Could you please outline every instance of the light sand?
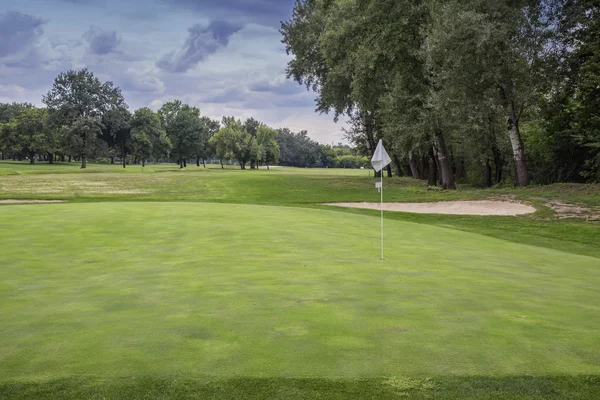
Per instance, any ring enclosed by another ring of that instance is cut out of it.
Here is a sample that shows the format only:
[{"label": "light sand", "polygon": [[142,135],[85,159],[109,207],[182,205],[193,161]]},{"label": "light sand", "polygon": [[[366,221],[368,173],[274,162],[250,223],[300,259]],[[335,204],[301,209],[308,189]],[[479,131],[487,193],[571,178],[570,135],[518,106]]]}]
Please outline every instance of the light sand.
[{"label": "light sand", "polygon": [[[492,216],[513,216],[534,213],[536,208],[517,202],[495,201],[486,200],[484,201],[455,201],[424,203],[383,203],[383,211],[390,211],[425,214],[470,215]],[[380,203],[327,203],[326,205],[355,208],[380,210]]]},{"label": "light sand", "polygon": [[0,200],[0,204],[19,204],[38,203],[63,203],[67,201],[59,200],[17,200],[9,199],[7,200]]}]

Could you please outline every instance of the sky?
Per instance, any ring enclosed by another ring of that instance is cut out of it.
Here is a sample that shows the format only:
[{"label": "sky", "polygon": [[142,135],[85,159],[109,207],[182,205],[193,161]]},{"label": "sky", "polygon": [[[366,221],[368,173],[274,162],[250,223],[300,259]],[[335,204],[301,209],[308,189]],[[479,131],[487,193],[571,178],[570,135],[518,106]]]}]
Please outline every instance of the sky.
[{"label": "sky", "polygon": [[122,89],[124,97],[132,110],[142,107],[157,109],[165,102],[176,99],[200,108],[203,115],[219,119],[223,116],[234,116],[242,119],[253,117],[274,127],[288,127],[294,131],[307,130],[312,138],[322,143],[343,142],[342,123],[334,124],[332,115],[315,114],[315,94],[286,77],[285,68],[291,56],[286,55],[279,31],[280,21],[290,19],[295,0],[0,0],[0,102],[28,102],[42,106],[42,97],[50,89],[55,77],[63,70],[88,68],[101,80],[109,80]]}]

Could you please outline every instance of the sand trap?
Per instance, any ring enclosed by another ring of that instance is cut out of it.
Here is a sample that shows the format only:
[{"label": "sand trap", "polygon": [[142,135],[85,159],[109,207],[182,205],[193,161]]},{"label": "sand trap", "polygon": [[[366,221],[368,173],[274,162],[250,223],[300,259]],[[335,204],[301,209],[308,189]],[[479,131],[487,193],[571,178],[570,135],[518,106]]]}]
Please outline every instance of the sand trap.
[{"label": "sand trap", "polygon": [[[383,206],[384,211],[392,211],[425,214],[471,215],[491,216],[513,216],[527,214],[536,212],[535,208],[518,202],[492,201],[487,200],[485,201],[454,201],[427,203],[384,203]],[[366,209],[380,209],[380,203],[329,203],[325,205],[344,207],[357,208]]]},{"label": "sand trap", "polygon": [[20,204],[39,203],[63,203],[67,201],[59,200],[17,200],[9,199],[7,200],[0,200],[0,204]]}]

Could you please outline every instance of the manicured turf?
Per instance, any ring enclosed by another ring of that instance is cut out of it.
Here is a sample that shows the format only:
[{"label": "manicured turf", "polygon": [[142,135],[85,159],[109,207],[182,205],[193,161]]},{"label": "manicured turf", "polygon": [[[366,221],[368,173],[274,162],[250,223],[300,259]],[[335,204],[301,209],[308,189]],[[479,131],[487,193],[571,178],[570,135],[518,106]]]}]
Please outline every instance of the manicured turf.
[{"label": "manicured turf", "polygon": [[0,239],[3,244],[0,307],[2,318],[0,375],[5,379],[30,380],[84,376],[117,377],[127,376],[302,377],[353,378],[387,376],[493,375],[528,374],[544,375],[600,373],[600,352],[597,333],[600,328],[600,272],[598,259],[532,247],[441,228],[395,221],[388,222],[387,261],[378,261],[378,219],[339,212],[293,208],[195,203],[109,203],[97,204],[23,205],[2,208]]},{"label": "manicured turf", "polygon": [[[38,165],[39,173],[25,165],[12,163],[15,174],[0,176],[0,198],[66,198],[72,204],[0,205],[0,398],[97,399],[213,398],[344,399],[350,398],[481,399],[600,399],[600,230],[598,224],[575,221],[543,221],[544,210],[532,217],[483,217],[386,214],[387,260],[379,262],[379,219],[376,211],[335,209],[314,203],[377,197],[372,180],[362,171],[280,169],[272,171],[202,170],[179,171],[171,166],[156,166],[154,172],[119,172],[112,166],[94,166],[98,173],[83,173],[67,164],[63,173]],[[387,196],[395,200],[483,198],[507,192],[464,189],[454,193],[431,191],[410,180],[396,178],[387,182]],[[518,197],[556,191],[569,198],[561,186],[515,191]],[[593,187],[577,186],[577,195],[594,205]]]}]

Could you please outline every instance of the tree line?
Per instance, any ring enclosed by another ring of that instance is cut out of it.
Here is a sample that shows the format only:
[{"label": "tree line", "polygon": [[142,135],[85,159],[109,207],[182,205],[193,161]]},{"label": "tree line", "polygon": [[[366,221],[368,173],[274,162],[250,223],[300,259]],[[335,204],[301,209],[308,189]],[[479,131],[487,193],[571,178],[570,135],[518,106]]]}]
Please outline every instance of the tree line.
[{"label": "tree line", "polygon": [[282,24],[283,42],[292,58],[287,67],[288,76],[317,93],[317,111],[349,118],[348,139],[363,155],[370,155],[381,137],[390,153],[397,173],[427,180],[453,190],[460,181],[488,187],[506,181],[513,181],[516,185],[576,181],[600,181],[600,4],[595,0],[298,0],[295,5],[292,18]]},{"label": "tree line", "polygon": [[145,164],[147,160],[177,162],[182,169],[191,161],[206,167],[206,159],[218,158],[223,166],[223,160],[235,160],[242,169],[276,164],[299,167],[361,168],[368,165],[368,160],[348,146],[340,144],[336,146],[322,145],[311,139],[306,131],[296,133],[287,128],[274,129],[252,118],[242,121],[233,117],[225,117],[220,121],[202,116],[199,109],[176,100],[166,103],[156,112],[146,107],[130,112],[119,88],[108,82],[102,82],[88,69],[61,73],[55,80],[53,87],[43,98],[45,109],[26,103],[0,104],[0,146],[1,158],[11,157],[16,160],[28,159],[32,165],[36,159],[50,162],[78,160],[85,169],[89,158],[96,161],[120,159],[124,169],[129,162]]},{"label": "tree line", "polygon": [[141,108],[130,112],[119,88],[108,82],[102,82],[88,70],[62,72],[55,80],[53,87],[43,98],[44,108],[39,108],[27,103],[0,104],[0,148],[3,160],[7,155],[16,159],[28,158],[31,164],[35,162],[35,156],[48,162],[77,160],[81,162],[81,168],[86,168],[88,159],[120,159],[124,168],[129,161],[145,165],[147,160],[177,162],[182,168],[187,166],[188,160],[195,160],[197,167],[202,162],[206,167],[206,158],[214,156],[238,160],[243,169],[247,160],[251,160],[252,168],[279,161],[279,149],[276,140],[277,131],[253,119],[248,119],[245,124],[231,117],[223,118],[222,123],[201,115],[199,109],[176,100],[166,103],[156,112],[148,108]]}]

